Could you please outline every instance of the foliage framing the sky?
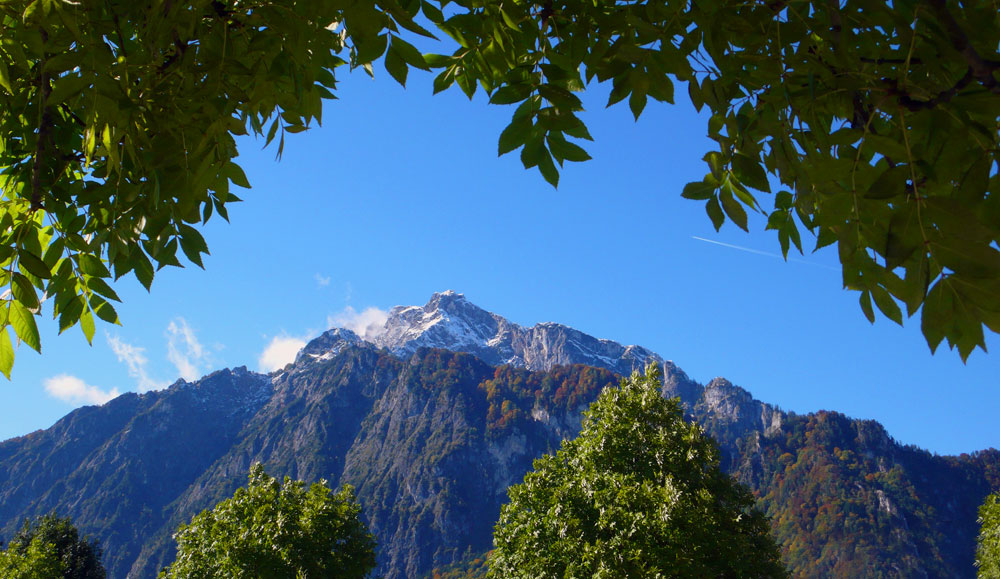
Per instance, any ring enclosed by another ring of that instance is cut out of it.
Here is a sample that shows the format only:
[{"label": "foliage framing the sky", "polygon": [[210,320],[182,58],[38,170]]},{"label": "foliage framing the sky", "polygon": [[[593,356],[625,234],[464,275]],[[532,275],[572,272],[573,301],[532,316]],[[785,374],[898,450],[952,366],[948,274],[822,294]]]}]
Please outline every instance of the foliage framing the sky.
[{"label": "foliage framing the sky", "polygon": [[[148,288],[158,267],[179,264],[178,251],[199,266],[208,247],[196,227],[237,199],[230,186],[250,186],[238,164],[234,137],[252,132],[283,149],[284,138],[321,119],[323,99],[334,98],[336,67],[348,63],[368,70],[379,57],[391,77],[404,84],[410,67],[437,69],[436,92],[454,85],[471,97],[481,86],[496,104],[518,104],[499,140],[499,154],[520,149],[521,160],[556,185],[559,164],[590,158],[578,143],[591,137],[576,113],[583,107],[575,94],[594,81],[613,83],[609,105],[624,100],[638,119],[649,99],[673,103],[675,82],[685,82],[692,103],[711,112],[708,134],[720,147],[704,156],[710,173],[685,188],[683,196],[703,202],[717,229],[728,219],[746,230],[749,210],[767,213],[767,227],[776,231],[783,251],[802,246],[801,227],[816,235],[816,247],[838,244],[845,287],[859,291],[863,313],[874,322],[876,309],[897,322],[921,309],[922,329],[933,350],[945,339],[965,357],[984,342],[983,327],[1000,331],[1000,199],[997,195],[1000,13],[994,0],[949,5],[943,0],[822,2],[809,0],[756,2],[518,2],[393,0],[353,3],[336,0],[227,1],[13,0],[0,6],[0,270],[0,287],[7,287],[0,319],[0,367],[9,377],[17,339],[40,351],[35,317],[49,300],[61,331],[78,324],[91,341],[96,317],[116,324],[115,292],[106,281],[132,272]],[[418,16],[455,41],[452,55],[423,55],[399,34],[434,36],[414,20]],[[778,185],[769,210],[756,197]]]}]

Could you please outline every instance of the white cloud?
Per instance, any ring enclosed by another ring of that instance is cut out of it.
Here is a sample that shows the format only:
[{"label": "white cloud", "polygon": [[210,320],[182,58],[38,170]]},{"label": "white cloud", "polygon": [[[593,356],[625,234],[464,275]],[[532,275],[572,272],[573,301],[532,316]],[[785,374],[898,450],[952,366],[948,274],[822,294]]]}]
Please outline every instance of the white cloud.
[{"label": "white cloud", "polygon": [[129,376],[137,380],[138,391],[143,392],[166,387],[169,383],[157,381],[149,376],[147,368],[148,360],[144,354],[145,349],[124,342],[119,337],[106,334],[107,342],[119,361],[127,364]]},{"label": "white cloud", "polygon": [[209,363],[208,354],[198,340],[193,331],[184,318],[179,317],[169,323],[165,334],[167,338],[167,358],[177,369],[179,374],[184,380],[191,381],[198,379],[202,373],[201,368]]},{"label": "white cloud", "polygon": [[68,374],[60,374],[53,377],[48,378],[43,381],[44,388],[50,396],[72,404],[103,404],[118,396],[120,391],[116,388],[106,392],[97,387],[86,384],[82,379]]},{"label": "white cloud", "polygon": [[314,276],[314,278],[319,288],[320,287],[324,287],[329,286],[331,282],[331,278],[328,276],[323,276],[317,272]]},{"label": "white cloud", "polygon": [[388,312],[375,307],[369,307],[360,312],[355,311],[353,307],[348,306],[339,313],[328,317],[327,321],[329,327],[340,327],[351,330],[366,340],[372,340],[383,332],[385,323],[388,317]]},{"label": "white cloud", "polygon": [[275,336],[261,354],[258,359],[259,368],[264,372],[270,372],[282,368],[286,365],[294,360],[298,352],[306,345],[306,341],[302,339],[285,335]]}]

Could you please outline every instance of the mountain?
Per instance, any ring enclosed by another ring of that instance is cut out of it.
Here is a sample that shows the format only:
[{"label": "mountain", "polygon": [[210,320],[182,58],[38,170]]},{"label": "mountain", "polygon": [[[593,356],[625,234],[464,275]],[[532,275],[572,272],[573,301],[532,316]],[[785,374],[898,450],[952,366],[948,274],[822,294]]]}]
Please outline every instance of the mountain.
[{"label": "mountain", "polygon": [[[363,339],[400,357],[408,357],[422,347],[438,348],[469,353],[492,365],[508,364],[532,370],[547,370],[557,365],[584,364],[608,369],[627,376],[634,370],[643,370],[649,362],[662,362],[661,357],[646,349],[635,345],[624,346],[610,340],[597,339],[572,328],[556,323],[541,323],[527,329],[473,304],[462,295],[450,290],[434,294],[425,306],[398,306],[390,310],[386,321],[381,328],[369,328]],[[358,337],[352,333],[345,336],[343,330],[335,329],[348,343]]]},{"label": "mountain", "polygon": [[971,577],[977,507],[988,492],[1000,488],[1000,454],[993,450],[946,458],[897,443],[877,424],[827,412],[799,415],[783,412],[721,378],[702,386],[649,350],[597,339],[556,323],[524,328],[474,306],[458,293],[435,294],[426,306],[393,308],[383,326],[362,336],[345,329],[331,329],[305,346],[292,364],[268,376],[241,369],[219,371],[194,382],[179,381],[165,391],[123,395],[102,406],[77,409],[48,429],[0,443],[0,535],[9,538],[23,518],[55,510],[101,541],[111,577],[151,577],[174,557],[172,531],[244,484],[249,465],[260,460],[272,475],[354,484],[366,519],[378,541],[379,573],[388,579],[421,577],[436,569],[480,569],[507,486],[520,481],[534,459],[579,432],[581,414],[602,389],[650,360],[664,365],[664,395],[679,396],[688,412],[721,444],[726,468],[752,489],[770,516],[786,563],[797,576]]}]

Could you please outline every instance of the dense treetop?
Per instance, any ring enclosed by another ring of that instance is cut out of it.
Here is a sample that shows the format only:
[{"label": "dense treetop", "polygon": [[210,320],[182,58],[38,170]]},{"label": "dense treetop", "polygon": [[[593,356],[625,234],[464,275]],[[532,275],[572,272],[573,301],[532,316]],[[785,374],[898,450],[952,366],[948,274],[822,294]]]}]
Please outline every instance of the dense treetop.
[{"label": "dense treetop", "polygon": [[1000,492],[989,495],[979,510],[979,522],[981,526],[977,547],[976,562],[979,577],[993,579],[1000,577]]},{"label": "dense treetop", "polygon": [[280,481],[266,474],[260,463],[251,466],[248,485],[237,490],[234,496],[195,516],[190,523],[181,527],[175,535],[178,546],[177,560],[159,576],[165,578],[241,578],[336,577],[363,579],[375,565],[374,540],[359,518],[360,507],[355,501],[352,488],[346,487],[333,494],[324,481],[307,486],[304,482],[286,478]]},{"label": "dense treetop", "polygon": [[502,507],[494,536],[495,548],[489,559],[489,577],[503,578],[622,577],[642,578],[677,577],[785,577],[766,518],[756,509],[750,492],[720,470],[716,446],[698,425],[686,422],[678,401],[663,398],[655,365],[645,377],[635,374],[616,387],[606,388],[586,413],[579,437],[564,441],[558,452],[537,459],[522,483],[508,488],[510,502]]},{"label": "dense treetop", "polygon": [[0,576],[10,579],[50,579],[55,576],[64,579],[105,579],[106,571],[101,562],[102,551],[96,542],[81,535],[70,519],[50,514],[31,520],[26,520],[10,542],[5,552],[0,553]]},{"label": "dense treetop", "polygon": [[[865,316],[874,321],[876,308],[898,323],[922,308],[922,329],[932,349],[945,339],[965,357],[984,343],[983,328],[1000,329],[1000,201],[997,191],[1000,13],[992,1],[779,0],[754,2],[653,0],[592,2],[447,0],[252,0],[79,0],[10,0],[0,5],[0,283],[6,290],[0,323],[0,368],[8,376],[13,362],[12,339],[41,350],[35,319],[46,300],[62,331],[78,323],[89,341],[95,332],[94,317],[117,323],[110,280],[132,273],[148,288],[158,267],[180,265],[178,251],[198,266],[209,249],[196,227],[236,200],[231,186],[250,186],[236,159],[236,136],[253,133],[283,149],[284,139],[321,119],[323,99],[334,98],[336,68],[345,64],[372,72],[376,59],[402,84],[410,67],[436,70],[435,91],[456,86],[471,97],[481,87],[495,104],[517,104],[510,124],[499,137],[499,154],[520,150],[521,160],[556,185],[561,164],[590,158],[579,143],[590,138],[576,93],[599,81],[613,84],[609,105],[624,100],[638,119],[649,99],[673,103],[675,86],[685,87],[694,105],[711,113],[707,131],[719,148],[706,154],[707,176],[683,189],[685,197],[703,201],[716,228],[728,219],[746,230],[749,210],[764,212],[784,251],[802,247],[801,228],[814,234],[816,247],[837,244],[846,287],[858,291]],[[411,39],[450,37],[441,55],[419,53]],[[765,204],[760,193],[775,193]]]}]

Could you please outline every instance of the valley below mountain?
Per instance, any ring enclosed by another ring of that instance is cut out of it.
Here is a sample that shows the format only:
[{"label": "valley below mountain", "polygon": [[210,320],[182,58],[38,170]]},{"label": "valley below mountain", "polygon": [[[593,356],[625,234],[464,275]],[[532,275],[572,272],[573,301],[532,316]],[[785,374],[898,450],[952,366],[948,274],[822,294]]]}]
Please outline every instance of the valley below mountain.
[{"label": "valley below mountain", "polygon": [[306,345],[292,364],[267,376],[241,368],[221,370],[190,383],[182,380],[161,391],[125,394],[103,405],[76,409],[50,428],[0,443],[0,538],[9,539],[23,519],[55,511],[101,542],[110,578],[150,578],[174,559],[173,531],[197,513],[228,497],[245,482],[250,465],[260,461],[271,475],[354,485],[367,524],[378,541],[378,575],[390,579],[425,577],[438,570],[474,567],[491,547],[493,526],[510,485],[520,482],[536,458],[579,432],[582,414],[603,388],[652,363],[664,367],[663,395],[680,398],[689,418],[698,422],[720,445],[724,468],[751,489],[770,519],[785,565],[800,577],[973,577],[977,508],[987,494],[1000,488],[1000,452],[992,449],[956,456],[940,456],[895,441],[878,422],[855,420],[833,411],[796,415],[752,398],[750,393],[720,377],[704,385],[690,379],[680,368],[647,349],[598,339],[554,322],[525,328],[473,305],[459,293],[436,293],[426,305],[393,308],[383,326],[362,336],[344,328],[331,329]]}]

